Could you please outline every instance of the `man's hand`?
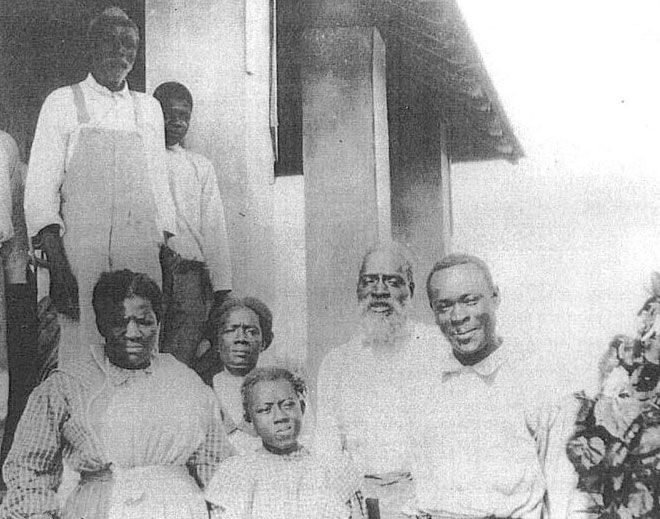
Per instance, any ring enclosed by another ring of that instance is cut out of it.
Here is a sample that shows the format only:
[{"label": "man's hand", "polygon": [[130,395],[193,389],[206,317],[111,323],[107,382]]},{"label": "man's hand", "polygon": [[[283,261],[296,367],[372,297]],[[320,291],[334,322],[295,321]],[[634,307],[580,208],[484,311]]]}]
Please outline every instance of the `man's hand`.
[{"label": "man's hand", "polygon": [[59,234],[59,229],[50,226],[41,230],[39,234],[39,245],[46,255],[50,274],[50,297],[57,311],[78,322],[80,315],[77,281],[71,270],[66,254],[61,236]]},{"label": "man's hand", "polygon": [[159,256],[160,262],[163,269],[163,274],[171,276],[175,273],[178,268],[182,260],[181,256],[165,244],[160,247]]}]

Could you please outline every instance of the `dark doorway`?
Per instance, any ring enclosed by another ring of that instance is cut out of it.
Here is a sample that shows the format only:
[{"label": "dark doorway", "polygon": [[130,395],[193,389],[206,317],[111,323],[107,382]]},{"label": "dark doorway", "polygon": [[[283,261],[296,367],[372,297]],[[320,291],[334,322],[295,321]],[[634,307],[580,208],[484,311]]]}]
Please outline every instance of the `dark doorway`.
[{"label": "dark doorway", "polygon": [[276,31],[277,37],[277,91],[278,125],[278,156],[275,165],[275,176],[303,175],[302,144],[302,88],[300,74],[300,39],[302,31],[302,6],[300,0],[290,0],[277,3]]}]

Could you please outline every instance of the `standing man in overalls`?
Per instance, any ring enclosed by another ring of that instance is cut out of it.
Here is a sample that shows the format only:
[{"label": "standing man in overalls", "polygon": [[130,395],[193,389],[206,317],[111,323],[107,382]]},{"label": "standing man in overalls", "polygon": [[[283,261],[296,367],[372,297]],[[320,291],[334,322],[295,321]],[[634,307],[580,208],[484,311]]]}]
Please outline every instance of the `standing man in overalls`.
[{"label": "standing man in overalls", "polygon": [[59,361],[61,365],[89,350],[88,344],[99,340],[91,303],[92,289],[101,272],[126,268],[145,273],[153,279],[160,281],[159,247],[175,230],[175,214],[164,166],[163,116],[158,102],[150,96],[129,90],[126,79],[134,64],[139,44],[139,33],[136,24],[120,9],[113,7],[102,12],[89,26],[90,73],[83,82],[55,90],[47,97],[41,110],[32,147],[26,184],[25,209],[28,231],[36,248],[46,255],[50,272],[50,295],[58,311],[62,332],[60,343]]}]

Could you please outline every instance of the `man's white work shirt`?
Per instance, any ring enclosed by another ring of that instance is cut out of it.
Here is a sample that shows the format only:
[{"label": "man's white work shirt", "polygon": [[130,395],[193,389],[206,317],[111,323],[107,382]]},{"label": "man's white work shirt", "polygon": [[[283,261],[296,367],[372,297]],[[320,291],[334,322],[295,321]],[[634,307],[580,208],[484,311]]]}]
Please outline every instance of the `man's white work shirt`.
[{"label": "man's white work shirt", "polygon": [[169,242],[169,246],[187,260],[195,260],[205,263],[208,269],[212,286],[214,291],[232,289],[230,253],[223,202],[221,198],[216,175],[212,163],[204,157],[183,148],[179,144],[168,148],[167,155],[170,187],[176,207],[177,221],[177,233]]},{"label": "man's white work shirt", "polygon": [[7,133],[0,131],[0,244],[4,243],[14,235],[14,231],[12,223],[12,197],[11,180],[17,173],[18,168],[20,168],[19,151],[15,140]]},{"label": "man's white work shirt", "polygon": [[[68,86],[53,91],[45,100],[40,113],[31,150],[25,193],[25,213],[29,236],[35,236],[42,228],[56,223],[65,233],[65,226],[60,215],[60,189],[70,160],[76,147],[81,126],[79,122],[72,89]],[[90,119],[86,126],[123,131],[138,131],[142,137],[148,164],[148,176],[157,210],[156,221],[160,229],[175,234],[176,228],[174,204],[170,194],[165,163],[165,146],[163,117],[160,105],[153,97],[140,93],[130,92],[126,82],[122,90],[113,92],[101,85],[90,74],[80,84]],[[136,128],[136,107],[140,112],[141,128]]]},{"label": "man's white work shirt", "polygon": [[491,516],[527,519],[538,519],[541,515],[547,490],[550,518],[565,519],[568,500],[576,480],[574,471],[565,453],[566,442],[573,429],[575,407],[569,398],[562,398],[552,388],[543,370],[524,360],[518,345],[504,343],[490,356],[473,366],[462,366],[448,349],[440,380],[425,398],[425,413],[419,415],[420,420],[414,424],[413,471],[417,497],[416,507],[436,517],[468,519]]},{"label": "man's white work shirt", "polygon": [[318,409],[316,447],[320,455],[330,455],[345,450],[365,474],[373,475],[409,471],[409,465],[406,454],[408,424],[412,415],[425,411],[419,407],[421,394],[429,384],[429,377],[440,376],[440,369],[437,363],[438,352],[449,347],[436,327],[414,322],[408,322],[409,336],[390,357],[385,358],[363,344],[363,337],[359,336],[347,343],[330,351],[322,362],[318,378]]},{"label": "man's white work shirt", "polygon": [[3,244],[3,251],[5,271],[5,281],[9,284],[25,284],[27,281],[27,274],[26,274],[30,250],[23,207],[25,180],[27,173],[27,165],[19,160],[10,177],[12,204],[12,223],[14,231],[13,237]]}]

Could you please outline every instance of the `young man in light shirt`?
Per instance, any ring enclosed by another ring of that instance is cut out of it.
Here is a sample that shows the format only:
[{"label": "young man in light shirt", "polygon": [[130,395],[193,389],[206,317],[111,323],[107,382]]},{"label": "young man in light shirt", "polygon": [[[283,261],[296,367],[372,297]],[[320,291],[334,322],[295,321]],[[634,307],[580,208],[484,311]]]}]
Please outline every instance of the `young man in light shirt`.
[{"label": "young man in light shirt", "polygon": [[214,167],[208,159],[183,147],[184,140],[188,130],[193,107],[192,95],[184,85],[174,82],[166,82],[157,87],[153,94],[162,106],[165,128],[165,141],[167,148],[167,168],[170,188],[176,208],[177,224],[176,236],[171,238],[161,254],[167,310],[164,325],[161,346],[162,351],[171,353],[181,361],[191,366],[198,355],[197,347],[201,339],[202,329],[211,304],[220,305],[232,290],[230,252],[223,204]]},{"label": "young man in light shirt", "polygon": [[58,311],[62,332],[58,361],[65,364],[89,351],[89,344],[100,340],[91,303],[92,289],[101,272],[126,268],[145,273],[158,282],[162,279],[158,255],[159,247],[175,230],[175,213],[164,166],[165,153],[162,114],[159,104],[150,96],[129,90],[126,78],[134,65],[139,45],[139,32],[135,23],[120,9],[113,7],[105,10],[91,22],[88,32],[89,74],[82,82],[57,89],[47,97],[41,109],[32,146],[26,182],[24,206],[28,232],[36,248],[46,255],[49,266],[51,299]]},{"label": "young man in light shirt", "polygon": [[[3,437],[3,448],[0,452],[0,462],[4,461],[16,424],[31,388],[29,379],[28,373],[23,374],[16,371],[16,357],[21,357],[21,348],[24,344],[15,340],[20,339],[20,328],[17,329],[16,323],[8,321],[8,314],[12,309],[9,304],[11,301],[9,287],[18,281],[20,277],[13,266],[11,251],[11,243],[15,235],[13,208],[13,185],[21,174],[21,166],[18,147],[14,139],[6,132],[0,130],[0,398],[9,395],[9,399],[0,401],[0,421],[7,420]],[[17,394],[23,395],[18,409],[14,406],[9,405],[12,400],[16,401]],[[8,342],[8,338],[13,338],[17,343]],[[25,263],[22,274],[25,282]],[[24,364],[18,367],[30,368]],[[0,480],[0,486],[5,486]],[[13,333],[9,335],[10,328]]]},{"label": "young man in light shirt", "polygon": [[428,298],[438,326],[451,345],[441,363],[437,382],[430,387],[422,401],[427,412],[413,423],[413,474],[416,484],[416,508],[431,518],[454,519],[514,518],[519,519],[565,519],[576,476],[565,452],[566,442],[573,429],[575,410],[574,401],[551,383],[546,369],[530,361],[524,345],[496,334],[496,313],[501,296],[485,262],[473,256],[453,253],[436,263],[427,280]]}]

